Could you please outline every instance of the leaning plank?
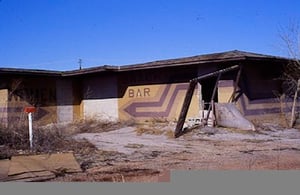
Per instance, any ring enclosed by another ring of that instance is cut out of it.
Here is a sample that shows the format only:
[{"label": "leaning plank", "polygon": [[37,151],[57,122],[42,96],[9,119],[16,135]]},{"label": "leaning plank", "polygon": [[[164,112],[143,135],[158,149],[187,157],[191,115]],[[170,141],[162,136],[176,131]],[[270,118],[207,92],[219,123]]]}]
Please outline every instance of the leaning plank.
[{"label": "leaning plank", "polygon": [[203,79],[216,76],[223,73],[235,70],[241,67],[239,65],[236,65],[223,69],[213,72],[197,77],[191,80],[193,81],[196,80],[194,81],[199,81]]},{"label": "leaning plank", "polygon": [[218,77],[215,84],[213,91],[213,92],[209,106],[207,114],[205,121],[205,124],[203,125],[207,125],[211,110],[213,110],[214,99],[216,94],[218,83],[221,77],[222,73],[220,72],[218,75]]},{"label": "leaning plank", "polygon": [[223,69],[210,73],[209,73],[193,79],[190,82],[190,84],[185,97],[177,124],[175,130],[174,134],[176,138],[180,136],[184,133],[182,130],[186,117],[190,104],[192,97],[193,92],[197,83],[198,82],[203,79],[206,78],[212,77],[227,72],[235,70],[239,68],[239,65],[236,65]]},{"label": "leaning plank", "polygon": [[183,104],[177,124],[174,135],[175,135],[175,138],[179,137],[182,133],[182,131],[181,131],[183,127],[186,117],[190,104],[195,87],[198,81],[192,80],[189,85],[185,98]]},{"label": "leaning plank", "polygon": [[229,102],[233,102],[237,101],[236,98],[236,94],[239,82],[240,82],[240,79],[242,71],[242,66],[240,66],[240,68],[238,72],[234,83],[234,87],[233,92],[229,100]]}]

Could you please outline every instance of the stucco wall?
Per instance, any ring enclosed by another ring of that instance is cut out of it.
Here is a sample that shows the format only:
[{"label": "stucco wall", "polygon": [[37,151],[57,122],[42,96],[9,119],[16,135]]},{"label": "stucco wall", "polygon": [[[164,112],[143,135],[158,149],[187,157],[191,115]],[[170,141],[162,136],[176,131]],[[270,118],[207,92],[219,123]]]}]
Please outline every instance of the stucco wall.
[{"label": "stucco wall", "polygon": [[118,120],[118,108],[117,77],[113,75],[100,75],[98,76],[94,76],[88,77],[83,80],[83,99],[81,105],[82,110],[84,119],[88,119],[109,120],[113,121]]},{"label": "stucco wall", "polygon": [[234,90],[234,81],[232,80],[220,80],[218,83],[218,102],[221,103],[227,103],[229,102]]},{"label": "stucco wall", "polygon": [[57,111],[56,109],[57,115],[57,122],[59,123],[68,122],[72,122],[73,120],[73,90],[72,81],[70,80],[57,80],[56,83],[56,89],[57,107]]},{"label": "stucco wall", "polygon": [[[129,86],[123,96],[119,100],[119,115],[121,120],[128,120],[132,119],[140,121],[144,121],[154,119],[166,119],[171,121],[177,120],[179,116],[185,96],[189,83],[175,83],[173,84],[144,85],[136,86]],[[189,111],[187,117],[197,117],[199,110],[198,97],[197,88],[194,93]]]},{"label": "stucco wall", "polygon": [[7,112],[8,108],[7,109],[8,103],[8,90],[6,89],[0,89],[0,125],[6,127],[8,123],[8,116]]},{"label": "stucco wall", "polygon": [[84,100],[82,101],[83,107],[83,111],[84,119],[91,119],[102,120],[117,121],[118,119],[118,99],[114,98],[110,99],[104,99],[88,100]]},{"label": "stucco wall", "polygon": [[[20,119],[26,120],[26,116],[23,112],[24,106],[37,106],[37,111],[34,115],[34,120],[45,124],[55,122],[71,122],[80,118],[86,119],[91,118],[95,119],[120,120],[149,120],[153,118],[164,118],[170,120],[174,120],[178,119],[189,82],[190,79],[210,73],[228,64],[213,64],[196,64],[184,67],[182,66],[137,70],[124,71],[120,72],[98,72],[68,77],[17,76],[2,80],[7,82],[0,92],[0,120],[8,123],[12,122],[16,122]],[[281,69],[276,69],[275,73],[269,74],[269,69],[272,64],[263,67],[264,63],[260,63],[255,62],[255,64],[245,64],[239,85],[240,94],[237,104],[243,113],[247,116],[258,116],[264,114],[280,113],[282,108],[278,100],[272,96],[273,91],[281,89],[280,82],[276,79]],[[199,113],[199,96],[201,95],[206,102],[210,102],[211,95],[217,79],[214,77],[200,81],[201,85],[201,89],[196,89],[189,110],[188,117],[198,117]],[[233,81],[236,77],[236,73],[231,72],[226,75],[222,75],[221,79],[218,83],[218,89],[215,101],[227,103],[233,91]],[[17,85],[20,77],[21,84]],[[11,89],[6,91],[4,88]]]},{"label": "stucco wall", "polygon": [[35,77],[25,77],[23,78],[19,77],[17,78],[12,78],[7,80],[8,92],[8,107],[7,112],[9,125],[21,125],[27,122],[27,116],[24,112],[24,108],[27,106],[34,106],[37,108],[35,113],[33,115],[33,122],[40,124],[46,124],[56,122],[56,86],[55,79],[51,78]]}]

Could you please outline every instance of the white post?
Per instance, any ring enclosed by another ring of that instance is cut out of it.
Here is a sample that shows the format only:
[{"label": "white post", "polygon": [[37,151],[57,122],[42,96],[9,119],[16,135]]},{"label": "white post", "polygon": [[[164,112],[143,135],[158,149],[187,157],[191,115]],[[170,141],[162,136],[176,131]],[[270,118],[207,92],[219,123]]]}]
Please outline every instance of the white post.
[{"label": "white post", "polygon": [[32,113],[30,112],[28,113],[29,127],[29,137],[30,145],[30,149],[32,149],[33,145],[32,141],[33,139],[32,124]]}]

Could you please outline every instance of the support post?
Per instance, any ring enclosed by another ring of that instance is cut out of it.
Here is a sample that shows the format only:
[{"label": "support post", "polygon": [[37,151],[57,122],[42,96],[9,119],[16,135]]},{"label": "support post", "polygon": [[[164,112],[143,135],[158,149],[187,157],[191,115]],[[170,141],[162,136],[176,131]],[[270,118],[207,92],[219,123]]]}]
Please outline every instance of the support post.
[{"label": "support post", "polygon": [[29,130],[29,135],[30,149],[34,148],[33,147],[33,137],[32,122],[32,113],[36,111],[35,107],[25,107],[24,112],[28,114],[28,118]]},{"label": "support post", "polygon": [[29,137],[30,145],[30,149],[32,149],[33,145],[33,139],[32,124],[32,114],[30,111],[28,114],[29,128]]},{"label": "support post", "polygon": [[220,76],[223,73],[235,70],[239,68],[239,65],[235,65],[230,67],[213,72],[197,77],[191,80],[190,81],[189,87],[186,93],[186,95],[184,101],[177,124],[175,130],[174,134],[176,139],[178,137],[185,133],[182,130],[186,117],[191,101],[194,90],[197,83],[202,79],[212,77],[218,75]]},{"label": "support post", "polygon": [[237,75],[236,79],[234,83],[234,87],[233,92],[229,100],[229,102],[235,102],[236,100],[236,93],[240,79],[241,74],[242,70],[242,66],[240,66],[240,68],[237,74]]},{"label": "support post", "polygon": [[175,135],[175,138],[179,137],[182,133],[182,131],[181,131],[183,127],[186,117],[190,104],[195,87],[197,83],[197,81],[195,80],[191,80],[185,97],[183,104],[178,121],[176,127],[174,135]]},{"label": "support post", "polygon": [[209,106],[207,114],[205,121],[205,124],[203,125],[207,125],[207,124],[211,110],[212,110],[214,102],[214,99],[216,94],[218,83],[221,77],[221,73],[222,75],[221,71],[218,75],[213,91],[213,92]]}]

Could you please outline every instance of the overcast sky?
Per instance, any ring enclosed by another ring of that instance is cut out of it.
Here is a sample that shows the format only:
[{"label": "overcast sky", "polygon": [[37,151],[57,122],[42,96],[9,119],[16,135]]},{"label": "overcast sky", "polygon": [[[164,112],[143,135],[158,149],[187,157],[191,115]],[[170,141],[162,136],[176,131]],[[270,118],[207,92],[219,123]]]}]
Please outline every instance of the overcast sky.
[{"label": "overcast sky", "polygon": [[300,0],[211,0],[78,0],[0,0],[0,67],[60,70],[67,70],[78,69],[78,60],[82,58],[82,66],[85,68],[102,65],[125,65],[165,59],[175,58],[233,50],[240,50],[265,54],[285,56],[285,51],[280,48],[279,28],[294,22],[300,22]]}]

